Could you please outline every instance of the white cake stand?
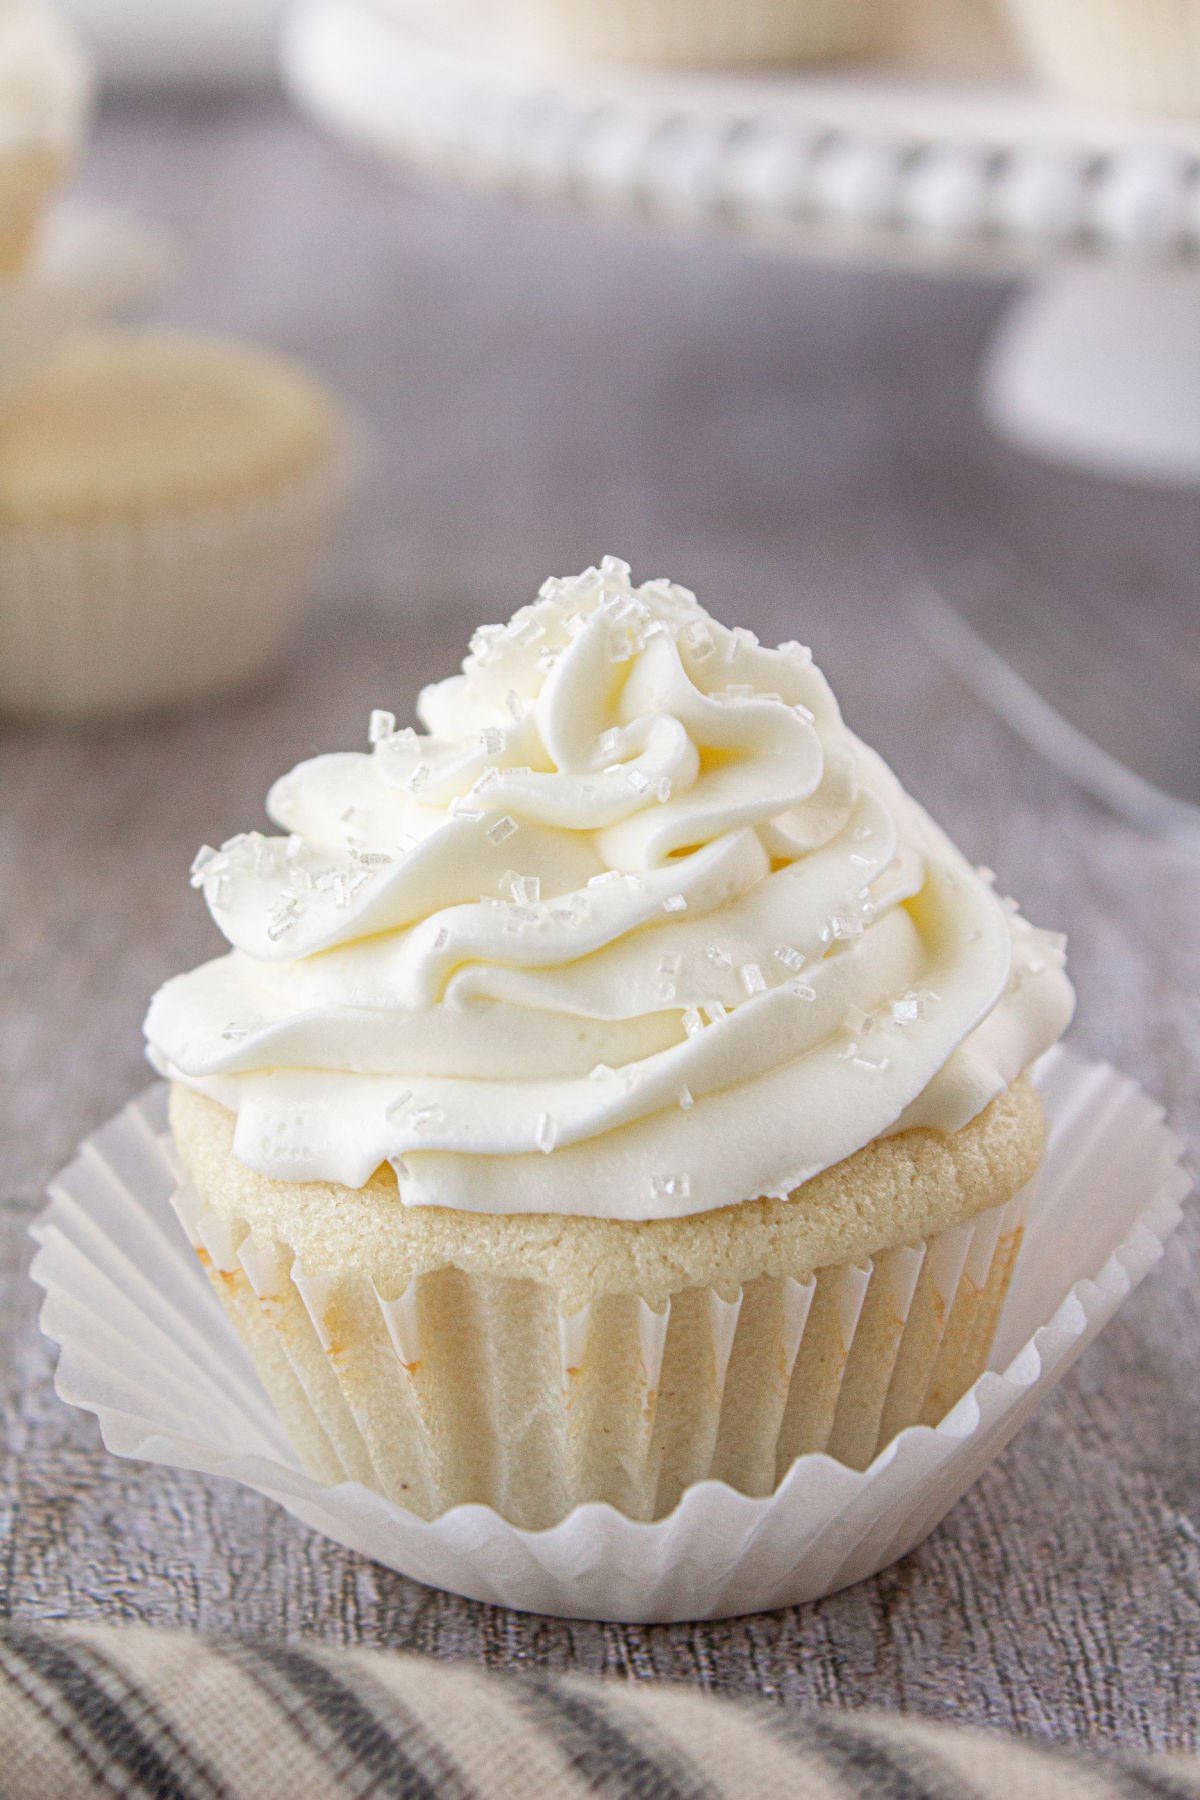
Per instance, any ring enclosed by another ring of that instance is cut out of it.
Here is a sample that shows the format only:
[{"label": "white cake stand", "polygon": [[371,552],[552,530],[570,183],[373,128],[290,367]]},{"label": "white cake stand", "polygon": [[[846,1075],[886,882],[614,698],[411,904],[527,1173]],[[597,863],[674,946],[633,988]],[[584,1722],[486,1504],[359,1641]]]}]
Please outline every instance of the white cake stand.
[{"label": "white cake stand", "polygon": [[984,363],[981,398],[993,427],[1025,449],[1102,472],[1146,481],[1200,482],[1200,123],[1086,112],[1039,94],[1012,74],[966,76],[936,70],[920,52],[898,70],[749,76],[634,70],[554,62],[518,41],[494,0],[300,0],[285,28],[284,76],[296,97],[327,126],[386,159],[532,199],[557,201],[593,211],[738,233],[786,251],[1027,278]]}]

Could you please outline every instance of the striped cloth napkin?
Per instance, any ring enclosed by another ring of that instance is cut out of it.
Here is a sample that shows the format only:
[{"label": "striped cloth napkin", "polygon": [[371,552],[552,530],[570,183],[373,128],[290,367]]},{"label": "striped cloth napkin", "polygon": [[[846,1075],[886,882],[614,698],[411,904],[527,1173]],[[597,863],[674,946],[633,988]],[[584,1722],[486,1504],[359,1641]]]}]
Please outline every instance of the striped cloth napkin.
[{"label": "striped cloth napkin", "polygon": [[575,1800],[595,1795],[622,1800],[1070,1800],[1199,1800],[1200,1759],[1178,1756],[1097,1757],[979,1731],[883,1714],[791,1710],[774,1702],[725,1700],[673,1685],[532,1674],[496,1674],[404,1654],[194,1636],[136,1628],[9,1624],[0,1625],[0,1792],[6,1800],[69,1800],[98,1794],[159,1800],[384,1800]]}]

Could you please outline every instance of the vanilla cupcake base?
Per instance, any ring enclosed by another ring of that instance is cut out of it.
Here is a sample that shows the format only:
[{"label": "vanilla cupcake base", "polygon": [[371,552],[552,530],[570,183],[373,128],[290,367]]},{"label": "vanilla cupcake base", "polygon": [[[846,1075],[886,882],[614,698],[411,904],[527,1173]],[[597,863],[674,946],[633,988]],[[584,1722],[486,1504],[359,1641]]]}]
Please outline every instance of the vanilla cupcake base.
[{"label": "vanilla cupcake base", "polygon": [[[607,1501],[631,1519],[663,1518],[692,1483],[713,1476],[751,1496],[769,1495],[797,1457],[817,1450],[860,1470],[905,1426],[937,1423],[983,1370],[1016,1259],[1031,1174],[1040,1148],[1040,1108],[1023,1081],[950,1141],[924,1131],[877,1143],[809,1186],[903,1190],[913,1165],[927,1160],[929,1220],[939,1229],[829,1264],[804,1266],[806,1195],[726,1211],[746,1215],[746,1233],[730,1232],[720,1215],[652,1224],[664,1245],[663,1269],[718,1256],[727,1277],[661,1291],[652,1256],[640,1255],[640,1284],[613,1292],[615,1259],[595,1256],[599,1242],[646,1238],[648,1228],[604,1221],[492,1220],[453,1216],[448,1228],[488,1232],[494,1273],[483,1267],[418,1266],[447,1220],[405,1210],[394,1221],[427,1247],[409,1246],[410,1278],[397,1285],[395,1259],[371,1264],[360,1233],[340,1267],[320,1267],[281,1239],[267,1206],[252,1225],[236,1202],[254,1192],[296,1205],[297,1239],[315,1193],[244,1173],[219,1195],[213,1186],[233,1117],[182,1089],[173,1093],[173,1126],[190,1179],[174,1205],[308,1472],[323,1483],[355,1480],[428,1519],[464,1502],[486,1503],[521,1528],[549,1527],[583,1501]],[[590,1295],[584,1301],[550,1248],[583,1226]],[[743,1253],[763,1272],[734,1280]],[[794,1208],[791,1246],[777,1225]],[[511,1272],[541,1260],[543,1279]],[[494,1246],[509,1237],[508,1263]]]},{"label": "vanilla cupcake base", "polygon": [[1200,117],[1200,0],[1007,0],[1011,16],[1034,66],[1061,91],[1078,99],[1108,106]]},{"label": "vanilla cupcake base", "polygon": [[725,0],[560,0],[525,0],[529,27],[544,42],[565,55],[602,60],[717,67],[786,64],[874,53],[889,42],[894,0],[744,0],[744,5]]},{"label": "vanilla cupcake base", "polygon": [[69,719],[94,719],[193,700],[247,683],[276,659],[325,541],[342,484],[340,456],[331,454],[266,491],[233,500],[107,519],[0,527],[0,706],[13,713]]}]

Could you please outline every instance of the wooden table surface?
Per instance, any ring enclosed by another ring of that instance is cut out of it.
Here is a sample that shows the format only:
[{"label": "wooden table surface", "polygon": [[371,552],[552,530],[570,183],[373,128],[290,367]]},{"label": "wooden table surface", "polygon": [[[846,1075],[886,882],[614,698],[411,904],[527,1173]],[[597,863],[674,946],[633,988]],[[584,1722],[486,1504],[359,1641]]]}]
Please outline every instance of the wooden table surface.
[{"label": "wooden table surface", "polygon": [[1080,1002],[1072,1043],[1135,1074],[1195,1145],[1200,1126],[1200,866],[1181,849],[1148,839],[1085,797],[979,706],[913,633],[904,604],[929,543],[1002,538],[1078,592],[1081,620],[1096,592],[1197,610],[1200,518],[1196,497],[1138,492],[1036,467],[989,443],[972,414],[972,364],[1005,297],[1001,288],[825,269],[402,187],[313,135],[271,102],[130,103],[104,116],[82,186],[179,230],[187,262],[163,315],[258,336],[308,357],[347,399],[367,445],[355,511],[283,675],[250,698],[180,717],[83,734],[0,726],[0,1142],[3,1146],[2,1607],[19,1617],[97,1617],[403,1647],[498,1665],[605,1671],[847,1706],[878,1704],[1075,1740],[1194,1746],[1200,1702],[1200,1226],[1194,1213],[1135,1299],[929,1543],[875,1580],[809,1608],[713,1625],[627,1628],[522,1617],[431,1591],[315,1537],[266,1500],[212,1480],[109,1458],[90,1419],[58,1403],[29,1280],[26,1230],[48,1176],[147,1079],[138,1029],[148,995],[165,976],[215,952],[215,934],[185,876],[196,845],[259,824],[268,780],[307,753],[361,744],[370,705],[407,714],[420,681],[455,666],[473,622],[507,615],[548,572],[570,572],[608,551],[690,583],[729,620],[813,642],[851,721],[1036,920],[1068,930]]}]

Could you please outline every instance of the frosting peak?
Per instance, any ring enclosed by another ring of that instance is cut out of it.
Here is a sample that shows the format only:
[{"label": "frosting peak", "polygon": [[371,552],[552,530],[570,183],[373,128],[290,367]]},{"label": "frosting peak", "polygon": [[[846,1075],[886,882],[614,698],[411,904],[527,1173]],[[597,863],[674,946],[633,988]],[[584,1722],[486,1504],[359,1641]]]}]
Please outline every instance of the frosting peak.
[{"label": "frosting peak", "polygon": [[146,1022],[153,1058],[169,1073],[237,1110],[236,1153],[250,1166],[281,1178],[361,1184],[384,1159],[394,1162],[404,1202],[498,1212],[545,1211],[640,1219],[696,1212],[792,1188],[884,1132],[916,1124],[958,1129],[1058,1036],[1072,1009],[1060,941],[1027,925],[966,862],[843,722],[831,692],[802,645],[763,648],[751,632],[717,624],[687,590],[661,580],[634,587],[627,564],[611,559],[570,581],[547,581],[534,604],[475,634],[461,673],[423,690],[417,732],[373,712],[369,752],[316,757],[274,784],[267,808],[286,836],[244,835],[198,856],[193,873],[233,951],[162,988]]}]

